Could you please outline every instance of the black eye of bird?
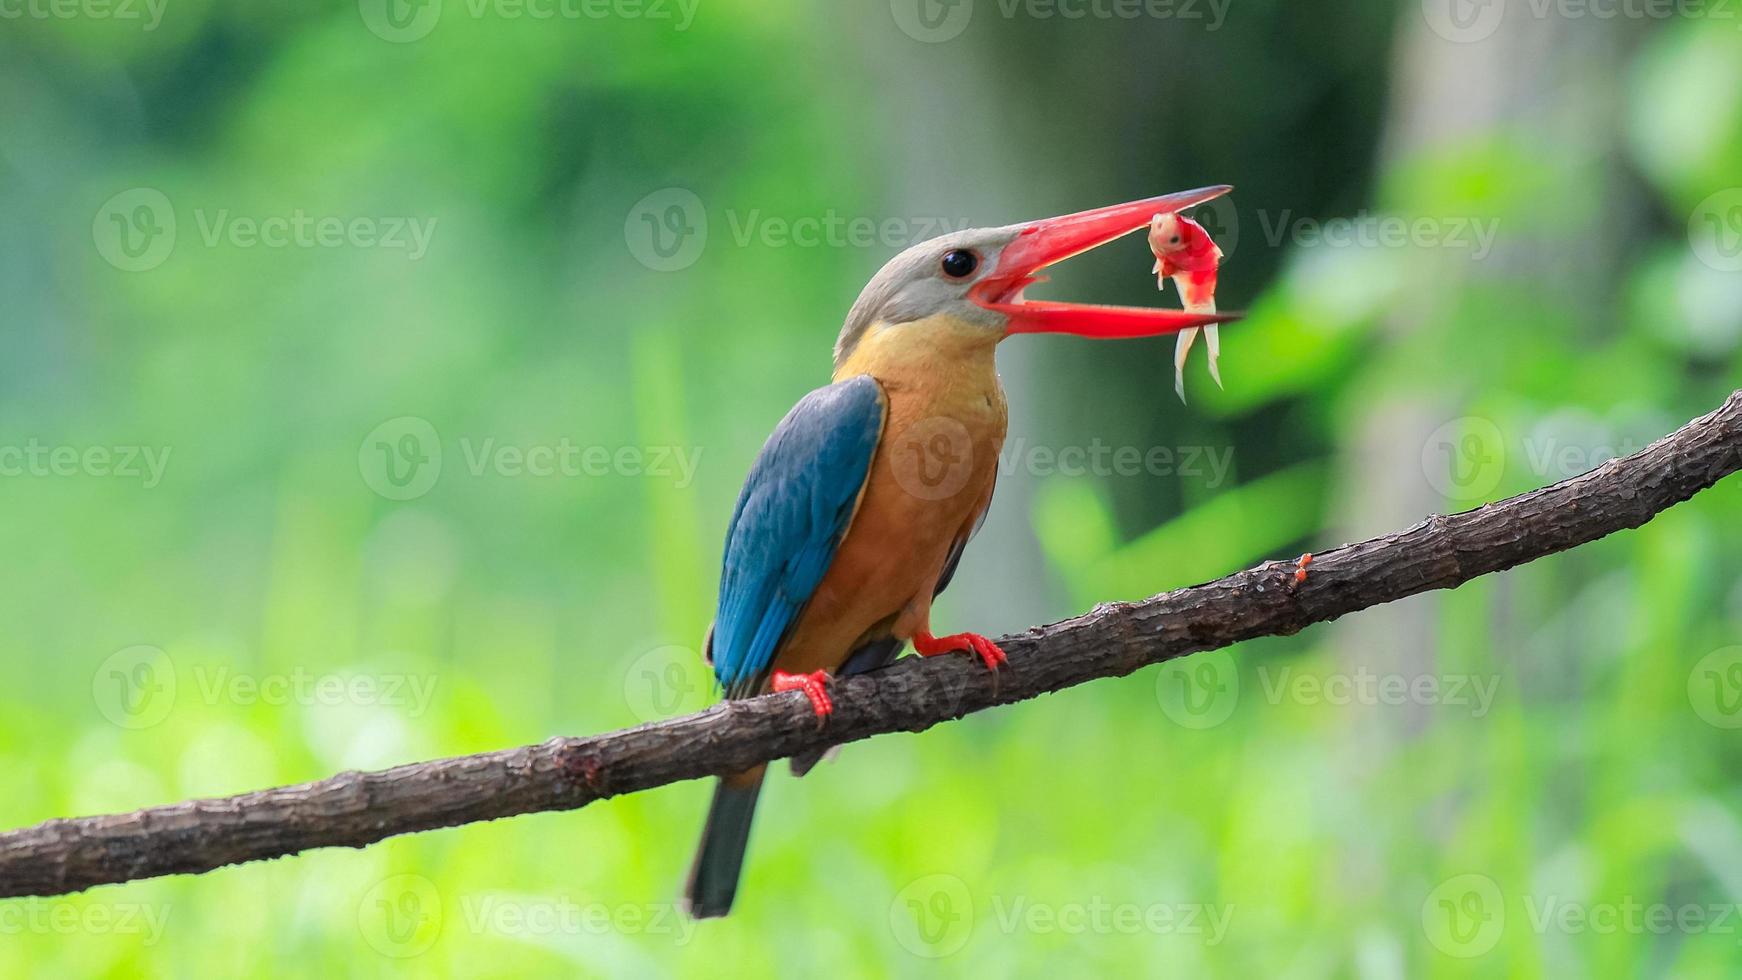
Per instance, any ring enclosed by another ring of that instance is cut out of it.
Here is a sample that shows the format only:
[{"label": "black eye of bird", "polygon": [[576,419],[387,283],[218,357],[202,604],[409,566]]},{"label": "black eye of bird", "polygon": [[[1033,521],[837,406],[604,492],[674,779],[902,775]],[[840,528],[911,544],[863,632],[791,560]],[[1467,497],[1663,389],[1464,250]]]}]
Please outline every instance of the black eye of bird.
[{"label": "black eye of bird", "polygon": [[946,253],[942,259],[941,266],[944,273],[951,278],[960,279],[971,275],[979,265],[979,258],[971,251],[960,249],[955,249]]}]

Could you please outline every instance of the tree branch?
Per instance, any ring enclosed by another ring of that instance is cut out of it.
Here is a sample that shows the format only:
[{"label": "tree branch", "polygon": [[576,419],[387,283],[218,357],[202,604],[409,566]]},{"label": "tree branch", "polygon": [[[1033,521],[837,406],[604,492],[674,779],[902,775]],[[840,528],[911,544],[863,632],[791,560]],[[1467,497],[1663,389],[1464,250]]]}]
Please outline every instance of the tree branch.
[{"label": "tree branch", "polygon": [[1010,663],[994,677],[971,657],[904,658],[885,670],[836,682],[833,715],[819,728],[798,691],[720,704],[697,714],[587,738],[560,738],[516,749],[418,763],[223,798],[198,800],[106,816],[56,820],[0,834],[0,897],[63,894],[96,885],[200,871],[331,846],[361,847],[395,835],[541,811],[579,808],[596,800],[715,774],[894,731],[921,731],[945,720],[1259,636],[1292,634],[1311,624],[1428,590],[1443,589],[1636,526],[1742,468],[1742,390],[1721,407],[1638,453],[1558,484],[1453,516],[1436,516],[1406,530],[1317,554],[1306,582],[1294,587],[1293,564],[1276,562],[1139,602],[1102,604],[1084,616],[1001,639]]}]

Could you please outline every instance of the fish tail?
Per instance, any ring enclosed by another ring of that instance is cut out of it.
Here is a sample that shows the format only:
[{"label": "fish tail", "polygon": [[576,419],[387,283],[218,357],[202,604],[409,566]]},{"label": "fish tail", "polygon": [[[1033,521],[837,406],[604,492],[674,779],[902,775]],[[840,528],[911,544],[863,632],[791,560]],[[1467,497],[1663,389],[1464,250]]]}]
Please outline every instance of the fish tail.
[{"label": "fish tail", "polygon": [[1199,328],[1191,327],[1180,331],[1177,336],[1174,358],[1175,374],[1175,391],[1182,403],[1186,402],[1184,386],[1184,371],[1190,350],[1196,338]]},{"label": "fish tail", "polygon": [[[1224,388],[1219,372],[1219,325],[1211,324],[1203,327],[1208,359],[1209,373],[1219,388]],[[1216,309],[1215,301],[1211,300],[1200,304],[1193,312],[1214,313]]]}]

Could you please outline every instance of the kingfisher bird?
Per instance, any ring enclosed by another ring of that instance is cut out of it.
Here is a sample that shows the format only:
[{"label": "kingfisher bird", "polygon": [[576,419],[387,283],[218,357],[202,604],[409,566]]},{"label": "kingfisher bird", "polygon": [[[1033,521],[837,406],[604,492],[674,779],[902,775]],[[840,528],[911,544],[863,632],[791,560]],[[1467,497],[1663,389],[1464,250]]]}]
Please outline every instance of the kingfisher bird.
[{"label": "kingfisher bird", "polygon": [[[909,642],[922,657],[966,651],[996,670],[1006,658],[995,642],[972,631],[936,636],[931,619],[932,599],[946,587],[992,499],[1008,414],[993,355],[1000,340],[1022,333],[1066,333],[1095,338],[1147,337],[1226,322],[1232,315],[1024,299],[1025,288],[1043,280],[1041,269],[1150,225],[1153,217],[1207,202],[1231,189],[1214,186],[1025,223],[949,233],[901,251],[872,278],[851,308],[835,345],[833,383],[806,394],[776,427],[752,465],[727,530],[716,617],[704,647],[726,699],[740,699],[775,691],[803,691],[822,723],[831,710],[829,679],[867,672],[889,664]],[[719,778],[686,889],[686,906],[696,918],[723,916],[734,900],[765,765]],[[801,776],[818,757],[794,758],[793,771]]]}]

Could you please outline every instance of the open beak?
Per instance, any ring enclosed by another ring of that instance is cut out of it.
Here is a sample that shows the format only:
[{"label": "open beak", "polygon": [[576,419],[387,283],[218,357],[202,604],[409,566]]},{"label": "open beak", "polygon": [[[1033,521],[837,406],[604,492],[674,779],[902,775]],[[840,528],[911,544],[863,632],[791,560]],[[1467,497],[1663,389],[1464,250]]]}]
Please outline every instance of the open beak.
[{"label": "open beak", "polygon": [[1178,310],[1026,300],[1021,296],[1026,286],[1045,280],[1036,273],[1048,266],[1145,227],[1157,213],[1176,212],[1211,200],[1233,189],[1227,185],[1216,185],[1037,221],[1024,226],[1013,241],[1002,250],[995,270],[969,290],[972,302],[1008,317],[1008,333],[1066,333],[1095,338],[1122,338],[1154,336],[1238,319],[1238,314],[1196,314]]}]

